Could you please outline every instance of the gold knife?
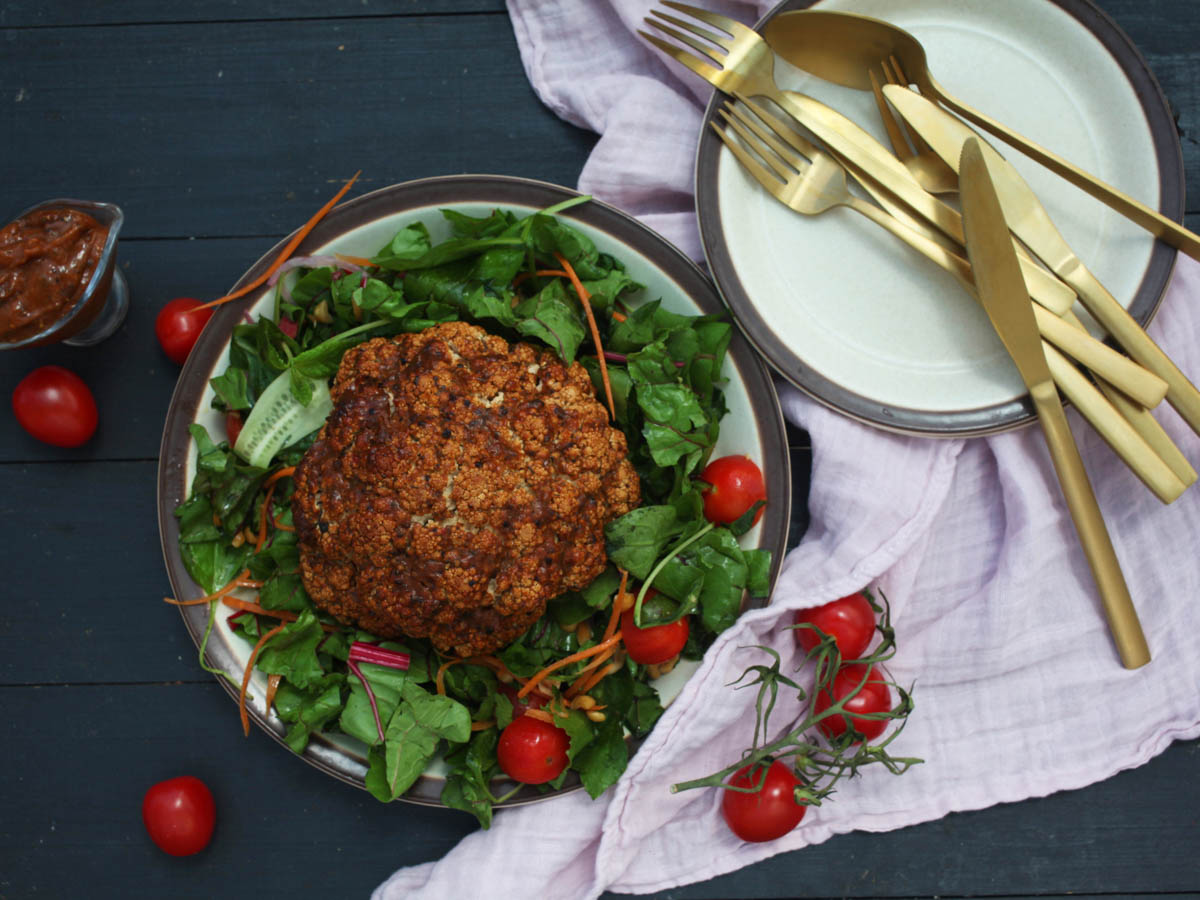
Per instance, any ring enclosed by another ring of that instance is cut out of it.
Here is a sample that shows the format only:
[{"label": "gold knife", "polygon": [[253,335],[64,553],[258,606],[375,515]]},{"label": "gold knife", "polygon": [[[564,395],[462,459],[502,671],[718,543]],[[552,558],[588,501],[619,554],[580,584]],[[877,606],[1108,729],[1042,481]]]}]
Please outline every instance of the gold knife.
[{"label": "gold knife", "polygon": [[1028,389],[1044,431],[1047,445],[1082,547],[1092,571],[1119,655],[1126,668],[1137,668],[1150,661],[1150,653],[1126,583],[1050,373],[1034,318],[1030,299],[1012,245],[1010,233],[980,140],[972,137],[963,144],[959,169],[962,208],[966,245],[981,302]]},{"label": "gold knife", "polygon": [[[1195,432],[1200,433],[1200,392],[1086,267],[1066,242],[1032,190],[1016,170],[988,145],[981,142],[1010,230],[1037,256],[1072,289],[1101,326],[1139,363],[1163,379],[1168,385],[1167,400]],[[973,130],[917,93],[901,86],[890,85],[883,88],[886,98],[942,159],[953,168],[958,168],[962,149],[967,139],[979,139]]]}]

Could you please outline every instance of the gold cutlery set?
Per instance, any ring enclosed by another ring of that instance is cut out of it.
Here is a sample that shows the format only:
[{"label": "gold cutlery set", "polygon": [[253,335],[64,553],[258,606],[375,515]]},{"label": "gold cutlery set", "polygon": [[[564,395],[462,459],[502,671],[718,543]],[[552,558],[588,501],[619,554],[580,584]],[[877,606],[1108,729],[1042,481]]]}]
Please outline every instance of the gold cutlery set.
[{"label": "gold cutlery set", "polygon": [[[814,216],[841,205],[863,215],[947,271],[983,306],[1029,391],[1122,663],[1132,669],[1149,662],[1150,653],[1105,525],[1065,417],[1059,394],[1066,397],[1158,498],[1169,504],[1197,479],[1198,474],[1150,412],[1164,397],[1195,432],[1200,433],[1200,393],[1069,247],[1032,190],[1010,164],[957,115],[995,135],[1175,248],[1200,260],[1200,237],[954,98],[929,73],[924,50],[913,36],[886,22],[847,13],[806,10],[777,14],[758,32],[730,18],[671,0],[660,0],[673,14],[655,9],[645,21],[656,33],[639,32],[646,40],[729,96],[713,127],[733,156],[772,195],[795,212]],[[773,73],[776,57],[833,83],[873,92],[892,150],[851,120],[813,97],[779,88]],[[1092,336],[1072,310],[1077,299],[1123,353]],[[850,192],[850,178],[875,202]],[[940,198],[957,194],[961,212]],[[799,126],[823,145],[807,140]]]}]

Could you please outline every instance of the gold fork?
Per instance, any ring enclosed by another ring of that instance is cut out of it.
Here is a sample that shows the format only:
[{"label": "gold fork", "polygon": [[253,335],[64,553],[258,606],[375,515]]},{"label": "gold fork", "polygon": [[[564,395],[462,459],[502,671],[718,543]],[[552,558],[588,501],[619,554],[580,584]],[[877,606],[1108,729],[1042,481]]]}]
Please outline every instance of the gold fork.
[{"label": "gold fork", "polygon": [[[895,155],[926,190],[934,194],[949,194],[958,192],[958,177],[956,172],[912,129],[905,123],[901,124],[884,97],[878,74],[872,69],[868,73],[877,107]],[[909,81],[903,71],[899,60],[894,54],[880,62],[880,69],[885,83],[909,87]]]},{"label": "gold fork", "polygon": [[[846,169],[835,158],[814,146],[785,122],[741,94],[735,94],[740,104],[727,103],[718,113],[737,138],[714,122],[711,126],[738,161],[768,192],[794,211],[813,216],[841,206],[859,212],[955,276],[972,297],[977,297],[969,262],[865,200],[849,192]],[[1128,465],[1163,502],[1170,503],[1187,487],[1176,473],[1100,392],[1056,347],[1057,342],[1109,382],[1120,383],[1138,391],[1144,383],[1160,401],[1166,386],[1127,358],[1066,323],[1037,304],[1033,306],[1047,360],[1058,386]]]},{"label": "gold fork", "polygon": [[[901,201],[961,247],[964,241],[960,213],[927,192],[905,166],[877,140],[843,115],[801,94],[780,89],[774,79],[774,52],[757,32],[734,19],[673,0],[660,0],[664,5],[721,31],[719,33],[656,9],[643,21],[697,52],[700,57],[644,31],[638,33],[646,40],[723,92],[767,97],[815,133],[836,152],[840,160],[852,165]],[[1076,299],[1074,293],[1030,258],[1022,246],[1017,249],[1030,294],[1039,302],[1060,315],[1070,309]]]}]

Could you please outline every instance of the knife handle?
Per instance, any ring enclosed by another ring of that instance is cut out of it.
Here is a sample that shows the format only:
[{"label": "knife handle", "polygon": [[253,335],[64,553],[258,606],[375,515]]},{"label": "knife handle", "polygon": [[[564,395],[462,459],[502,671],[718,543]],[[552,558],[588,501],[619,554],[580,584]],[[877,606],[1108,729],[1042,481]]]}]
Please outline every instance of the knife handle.
[{"label": "knife handle", "polygon": [[1194,431],[1200,434],[1200,392],[1127,311],[1081,263],[1058,273],[1077,293],[1080,300],[1097,321],[1135,360],[1165,381],[1168,387],[1166,399]]},{"label": "knife handle", "polygon": [[1126,668],[1135,669],[1150,662],[1150,652],[1106,526],[1053,383],[1047,381],[1034,386],[1031,392],[1056,472],[1081,545],[1094,577],[1112,636],[1122,663]]},{"label": "knife handle", "polygon": [[1169,504],[1179,497],[1187,487],[1181,478],[1151,446],[1127,418],[1061,353],[1053,345],[1043,342],[1043,351],[1052,376],[1059,389],[1143,483],[1164,503]]},{"label": "knife handle", "polygon": [[1035,304],[1033,308],[1040,333],[1045,339],[1111,384],[1118,385],[1129,396],[1145,407],[1152,408],[1162,401],[1168,389],[1165,381],[1136,362],[1095,338],[1084,329],[1074,327],[1062,318]]},{"label": "knife handle", "polygon": [[1016,133],[994,119],[956,99],[930,76],[929,85],[938,100],[945,106],[1019,150],[1045,167],[1097,199],[1168,244],[1200,261],[1200,238],[1182,226],[1081,169],[1051,151]]},{"label": "knife handle", "polygon": [[1197,481],[1197,472],[1149,410],[1131,400],[1118,389],[1098,378],[1096,385],[1117,411],[1143,439],[1160,459],[1164,461],[1186,488]]},{"label": "knife handle", "polygon": [[[1098,377],[1095,384],[1118,412],[1169,467],[1187,488],[1198,480],[1198,474],[1178,447],[1148,409],[1134,401],[1112,384]],[[1074,328],[1083,331],[1085,327],[1072,311],[1062,317]]]}]

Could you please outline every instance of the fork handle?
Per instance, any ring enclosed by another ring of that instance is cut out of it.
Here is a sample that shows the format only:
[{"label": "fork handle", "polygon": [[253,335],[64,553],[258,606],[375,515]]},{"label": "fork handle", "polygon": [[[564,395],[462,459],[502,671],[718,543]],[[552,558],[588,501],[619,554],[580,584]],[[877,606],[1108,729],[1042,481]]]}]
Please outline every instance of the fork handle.
[{"label": "fork handle", "polygon": [[929,89],[942,104],[1015,148],[1165,242],[1195,259],[1200,260],[1200,237],[1163,215],[1083,170],[1049,150],[1013,131],[996,120],[956,99],[929,76]]}]

